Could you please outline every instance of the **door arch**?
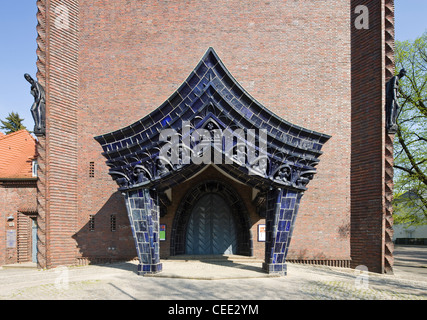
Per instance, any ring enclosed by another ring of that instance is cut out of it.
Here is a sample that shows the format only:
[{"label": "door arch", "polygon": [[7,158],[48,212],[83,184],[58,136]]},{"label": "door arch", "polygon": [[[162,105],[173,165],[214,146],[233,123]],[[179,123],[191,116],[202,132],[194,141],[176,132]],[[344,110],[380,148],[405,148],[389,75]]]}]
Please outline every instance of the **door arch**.
[{"label": "door arch", "polygon": [[[182,198],[175,215],[172,228],[170,251],[171,256],[183,254],[234,254],[252,256],[253,252],[252,237],[250,229],[250,222],[248,213],[246,207],[238,193],[230,186],[216,180],[210,180],[200,183],[188,191]],[[207,236],[206,245],[206,251],[195,248],[194,244],[191,246],[188,242],[191,238],[192,231],[193,233],[192,240],[199,241],[203,236]],[[228,226],[224,233],[232,233],[232,236],[217,234],[213,235],[214,228],[218,229],[222,226],[228,222],[232,226]],[[200,222],[202,211],[200,211],[201,206],[207,208],[204,213],[206,226],[204,226],[204,230],[194,224]],[[201,236],[194,236],[194,229],[198,230]],[[222,244],[212,245],[213,241],[222,241]],[[218,210],[219,206],[224,209]],[[223,253],[219,252],[224,249]]]}]

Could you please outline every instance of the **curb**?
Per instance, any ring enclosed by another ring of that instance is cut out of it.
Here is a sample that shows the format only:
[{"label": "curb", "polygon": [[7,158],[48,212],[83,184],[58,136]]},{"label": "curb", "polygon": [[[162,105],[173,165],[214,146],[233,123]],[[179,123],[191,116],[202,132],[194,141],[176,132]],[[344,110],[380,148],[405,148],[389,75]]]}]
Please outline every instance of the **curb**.
[{"label": "curb", "polygon": [[4,265],[0,267],[0,271],[2,269],[32,269],[37,270],[37,264],[33,263],[21,263],[23,264],[16,263],[18,264],[14,264]]}]

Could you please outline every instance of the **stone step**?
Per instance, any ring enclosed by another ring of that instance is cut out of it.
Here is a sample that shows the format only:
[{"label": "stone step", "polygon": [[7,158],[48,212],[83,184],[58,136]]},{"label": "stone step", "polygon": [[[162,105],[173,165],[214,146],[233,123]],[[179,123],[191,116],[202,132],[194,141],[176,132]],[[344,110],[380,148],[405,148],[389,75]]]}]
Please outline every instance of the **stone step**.
[{"label": "stone step", "polygon": [[31,262],[23,262],[25,263],[21,263],[9,264],[1,266],[4,269],[14,269],[23,268],[36,269],[37,267],[37,263]]}]

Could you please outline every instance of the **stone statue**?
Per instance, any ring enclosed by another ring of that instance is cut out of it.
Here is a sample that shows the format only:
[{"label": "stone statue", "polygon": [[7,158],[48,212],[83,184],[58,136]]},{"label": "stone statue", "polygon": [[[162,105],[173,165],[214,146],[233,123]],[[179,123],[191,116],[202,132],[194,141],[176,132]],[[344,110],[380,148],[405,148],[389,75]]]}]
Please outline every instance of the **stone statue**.
[{"label": "stone statue", "polygon": [[290,182],[291,180],[291,172],[292,172],[290,167],[286,165],[287,166],[283,166],[277,173],[275,177],[275,181],[276,180],[283,183],[284,182]]},{"label": "stone statue", "polygon": [[397,117],[400,107],[398,103],[398,99],[399,95],[398,93],[399,85],[399,80],[403,78],[406,74],[406,69],[401,69],[398,75],[394,76],[387,82],[386,87],[386,128],[388,133],[392,134],[396,133],[397,129],[397,125],[396,123]]},{"label": "stone statue", "polygon": [[45,92],[43,87],[28,74],[23,75],[27,81],[31,84],[31,93],[34,97],[34,102],[31,108],[31,112],[35,123],[34,132],[37,135],[41,135],[45,134]]},{"label": "stone statue", "polygon": [[145,182],[149,180],[147,177],[147,175],[142,166],[138,165],[136,166],[135,166],[133,174],[133,179],[136,184],[140,184]]},{"label": "stone statue", "polygon": [[157,166],[157,176],[160,177],[169,173],[169,171],[166,165],[167,163],[167,161],[163,159],[159,158]]}]

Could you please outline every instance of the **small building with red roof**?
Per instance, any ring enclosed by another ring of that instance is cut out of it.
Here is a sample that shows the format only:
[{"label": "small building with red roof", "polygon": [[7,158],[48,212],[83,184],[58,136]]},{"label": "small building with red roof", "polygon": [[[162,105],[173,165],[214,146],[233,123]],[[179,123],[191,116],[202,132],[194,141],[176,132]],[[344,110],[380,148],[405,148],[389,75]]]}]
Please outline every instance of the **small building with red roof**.
[{"label": "small building with red roof", "polygon": [[22,130],[5,135],[0,132],[0,265],[27,262],[36,262],[37,256],[37,238],[36,234],[37,230],[37,162],[36,139],[26,130]]}]

